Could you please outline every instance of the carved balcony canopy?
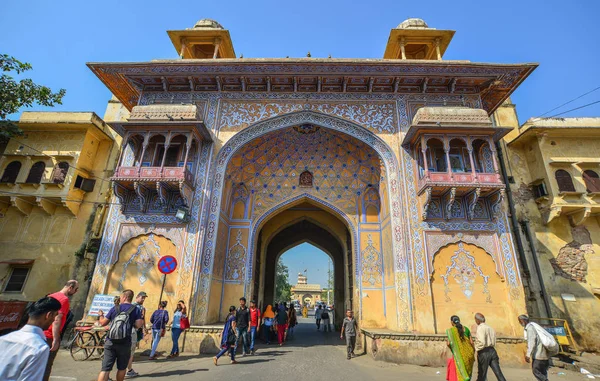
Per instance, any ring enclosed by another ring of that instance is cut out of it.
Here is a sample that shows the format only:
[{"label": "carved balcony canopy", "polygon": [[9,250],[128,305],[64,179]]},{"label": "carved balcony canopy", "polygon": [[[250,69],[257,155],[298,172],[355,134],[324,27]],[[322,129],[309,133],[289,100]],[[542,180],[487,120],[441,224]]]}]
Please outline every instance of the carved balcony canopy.
[{"label": "carved balcony canopy", "polygon": [[[166,209],[170,204],[177,203],[190,206],[194,186],[194,171],[196,167],[199,148],[201,141],[213,141],[212,133],[200,119],[199,111],[196,105],[151,105],[151,106],[135,106],[128,121],[120,124],[125,136],[118,166],[112,178],[114,185],[114,192],[124,207],[133,202],[140,207],[136,211],[144,212],[150,203],[163,205]],[[152,201],[158,198],[158,202]]]},{"label": "carved balcony canopy", "polygon": [[418,165],[418,192],[422,199],[423,208],[422,213],[424,219],[428,218],[428,208],[432,199],[439,197],[446,200],[447,211],[446,216],[452,216],[451,209],[455,199],[464,198],[469,217],[474,217],[474,211],[478,201],[483,198],[503,199],[498,196],[505,187],[499,172],[496,150],[494,143],[511,129],[494,127],[485,110],[460,107],[424,107],[418,110],[404,139],[403,146],[411,151]]},{"label": "carved balcony canopy", "polygon": [[132,135],[141,132],[150,132],[192,133],[197,140],[214,141],[214,135],[210,129],[206,126],[200,113],[202,111],[194,104],[179,105],[169,104],[161,104],[159,105],[145,105],[133,107],[131,114],[126,122],[112,122],[111,126],[117,130],[122,136]]}]

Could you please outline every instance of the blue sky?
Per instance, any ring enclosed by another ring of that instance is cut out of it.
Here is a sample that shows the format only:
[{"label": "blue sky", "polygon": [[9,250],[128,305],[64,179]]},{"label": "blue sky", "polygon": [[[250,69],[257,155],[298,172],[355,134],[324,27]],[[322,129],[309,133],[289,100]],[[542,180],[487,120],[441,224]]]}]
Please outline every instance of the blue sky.
[{"label": "blue sky", "polygon": [[[307,268],[308,283],[315,284],[320,284],[322,288],[327,286],[327,275],[328,265],[331,261],[329,256],[321,250],[308,243],[304,243],[285,252],[280,258],[289,269],[289,283],[293,285],[297,284],[297,277],[298,273],[303,273]],[[333,272],[333,264],[332,269]]]},{"label": "blue sky", "polygon": [[[444,58],[503,63],[538,62],[540,66],[513,95],[521,122],[532,116],[537,116],[600,85],[600,49],[597,49],[600,25],[595,18],[600,14],[600,0],[477,1],[410,1],[394,0],[372,1],[308,1],[298,2],[266,1],[111,1],[54,1],[38,0],[26,1],[4,0],[0,9],[0,23],[4,32],[0,34],[0,52],[12,55],[33,65],[34,70],[30,75],[33,79],[54,89],[67,88],[63,105],[55,109],[67,111],[94,111],[102,116],[110,95],[108,91],[84,64],[91,61],[144,61],[157,58],[176,58],[177,54],[169,40],[165,30],[191,28],[199,18],[213,18],[230,30],[236,53],[245,57],[304,57],[309,50],[313,57],[340,57],[381,58],[390,30],[408,17],[422,17],[431,27],[456,30],[456,34]],[[600,116],[599,103],[564,116]],[[564,110],[600,100],[600,90],[569,105]],[[37,106],[33,110],[45,109]]]}]

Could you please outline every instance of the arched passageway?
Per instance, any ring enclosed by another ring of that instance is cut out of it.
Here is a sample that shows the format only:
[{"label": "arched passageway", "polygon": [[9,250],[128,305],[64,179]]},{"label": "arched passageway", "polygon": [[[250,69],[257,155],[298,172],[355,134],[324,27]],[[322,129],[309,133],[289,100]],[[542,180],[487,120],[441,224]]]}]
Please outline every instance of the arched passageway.
[{"label": "arched passageway", "polygon": [[262,280],[262,287],[255,291],[259,304],[267,305],[278,301],[274,301],[275,295],[276,265],[280,256],[289,249],[304,242],[309,242],[322,250],[330,256],[333,262],[334,280],[334,304],[336,325],[340,324],[343,318],[344,308],[352,304],[352,298],[351,294],[344,292],[349,289],[345,285],[352,287],[352,280],[344,269],[349,258],[345,258],[344,243],[334,234],[309,219],[302,219],[296,222],[274,234],[267,244],[264,254],[264,266],[257,266],[257,277]]}]

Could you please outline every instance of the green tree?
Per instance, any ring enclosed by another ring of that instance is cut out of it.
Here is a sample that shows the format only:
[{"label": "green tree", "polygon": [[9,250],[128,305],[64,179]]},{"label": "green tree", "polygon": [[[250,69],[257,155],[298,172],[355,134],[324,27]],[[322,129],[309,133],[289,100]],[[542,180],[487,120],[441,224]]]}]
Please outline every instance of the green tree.
[{"label": "green tree", "polygon": [[325,302],[327,302],[327,290],[329,290],[329,303],[333,305],[334,297],[334,277],[333,272],[330,267],[328,270],[328,276],[327,285],[323,290],[321,294],[321,300]]},{"label": "green tree", "polygon": [[288,267],[284,265],[280,258],[276,266],[276,273],[275,302],[287,302],[291,301],[291,286],[289,283],[289,272]]},{"label": "green tree", "polygon": [[9,115],[18,112],[21,107],[31,107],[34,103],[45,106],[53,106],[56,104],[62,104],[62,99],[66,93],[66,89],[61,89],[57,92],[53,93],[50,88],[34,83],[32,79],[22,79],[18,81],[8,74],[12,72],[19,74],[32,69],[31,64],[21,62],[11,56],[4,54],[0,54],[0,69],[3,73],[0,77],[0,142],[6,142],[10,137],[23,135],[23,133],[16,124],[6,119]]}]

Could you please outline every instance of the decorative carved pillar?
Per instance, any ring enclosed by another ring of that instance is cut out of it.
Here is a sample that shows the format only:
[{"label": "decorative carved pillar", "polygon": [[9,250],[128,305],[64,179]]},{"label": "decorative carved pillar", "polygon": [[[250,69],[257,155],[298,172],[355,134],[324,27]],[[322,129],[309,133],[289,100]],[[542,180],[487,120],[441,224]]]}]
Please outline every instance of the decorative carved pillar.
[{"label": "decorative carved pillar", "polygon": [[399,40],[399,41],[401,53],[401,59],[405,60],[406,59],[405,48],[405,42],[406,42],[404,37]]},{"label": "decorative carved pillar", "polygon": [[142,164],[144,158],[145,152],[149,143],[150,136],[150,132],[148,130],[144,136],[144,139],[142,147],[141,154],[137,167],[140,168]]},{"label": "decorative carved pillar", "polygon": [[488,142],[492,156],[492,160],[494,169],[495,174],[499,174],[499,168],[497,160],[497,152],[493,141],[491,137],[488,137]]},{"label": "decorative carved pillar", "polygon": [[186,49],[186,41],[187,40],[183,39],[181,41],[180,58],[182,59],[184,58],[184,54]]},{"label": "decorative carved pillar", "polygon": [[473,150],[471,138],[469,137],[467,141],[467,149],[469,153],[469,158],[472,171],[473,181],[476,181],[477,177],[477,174],[476,169],[474,163]]},{"label": "decorative carved pillar", "polygon": [[165,140],[164,147],[163,157],[161,163],[160,168],[161,166],[161,172],[162,174],[162,169],[164,166],[166,158],[166,155],[170,145],[171,137],[172,135],[170,131],[169,132]]},{"label": "decorative carved pillar", "polygon": [[424,172],[424,176],[425,178],[429,178],[429,173],[427,155],[426,153],[427,149],[427,141],[424,136],[421,136],[421,150],[423,157]]},{"label": "decorative carved pillar", "polygon": [[221,39],[220,38],[216,38],[215,41],[215,47],[213,55],[213,59],[216,59],[218,55],[218,51],[221,43]]},{"label": "decorative carved pillar", "polygon": [[453,178],[453,172],[451,166],[450,158],[449,154],[450,148],[449,140],[448,136],[444,135],[444,143],[443,141],[444,146],[444,150],[446,158],[447,168],[447,173],[451,176],[449,177]]},{"label": "decorative carved pillar", "polygon": [[123,139],[123,143],[121,151],[119,155],[119,158],[117,162],[117,167],[115,171],[116,173],[118,170],[118,169],[122,164],[123,157],[129,143],[130,132],[128,131],[127,131]]},{"label": "decorative carved pillar", "polygon": [[440,49],[440,38],[436,38],[435,41],[435,46],[437,58],[437,60],[441,60],[442,59]]},{"label": "decorative carved pillar", "polygon": [[187,167],[187,164],[189,153],[190,150],[193,142],[193,137],[192,139],[191,133],[190,133],[186,135],[186,151],[183,165],[184,169],[184,174]]}]

